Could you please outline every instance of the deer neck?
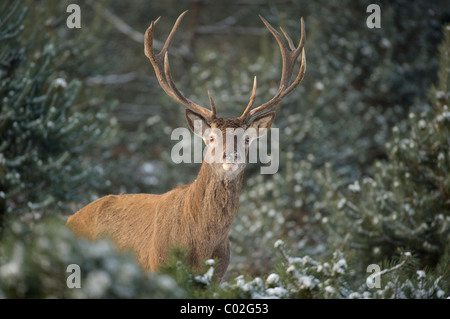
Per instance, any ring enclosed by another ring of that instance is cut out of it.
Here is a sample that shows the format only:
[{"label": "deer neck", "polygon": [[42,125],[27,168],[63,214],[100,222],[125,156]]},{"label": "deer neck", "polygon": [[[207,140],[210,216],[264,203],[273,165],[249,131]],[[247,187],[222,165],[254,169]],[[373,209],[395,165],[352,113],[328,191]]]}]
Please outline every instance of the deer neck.
[{"label": "deer neck", "polygon": [[233,176],[216,174],[209,163],[203,162],[199,173],[195,181],[190,186],[189,195],[189,204],[192,214],[196,215],[204,220],[208,221],[208,227],[221,228],[228,231],[233,221],[236,216],[239,204],[239,197],[243,181],[243,170]]}]

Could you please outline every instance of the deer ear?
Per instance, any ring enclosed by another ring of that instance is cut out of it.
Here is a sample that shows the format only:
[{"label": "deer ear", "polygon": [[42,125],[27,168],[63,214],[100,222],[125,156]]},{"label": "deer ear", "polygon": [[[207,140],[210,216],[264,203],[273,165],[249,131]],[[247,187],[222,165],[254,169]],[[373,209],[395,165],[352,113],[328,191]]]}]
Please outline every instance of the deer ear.
[{"label": "deer ear", "polygon": [[189,127],[194,134],[202,138],[204,133],[206,129],[210,128],[210,126],[206,119],[202,116],[186,108],[185,113],[186,117]]},{"label": "deer ear", "polygon": [[267,132],[270,128],[274,120],[275,116],[275,112],[270,112],[268,113],[263,115],[255,119],[250,126],[250,128],[254,129],[253,133],[254,131],[256,136],[253,136],[253,138],[258,138],[266,134]]}]

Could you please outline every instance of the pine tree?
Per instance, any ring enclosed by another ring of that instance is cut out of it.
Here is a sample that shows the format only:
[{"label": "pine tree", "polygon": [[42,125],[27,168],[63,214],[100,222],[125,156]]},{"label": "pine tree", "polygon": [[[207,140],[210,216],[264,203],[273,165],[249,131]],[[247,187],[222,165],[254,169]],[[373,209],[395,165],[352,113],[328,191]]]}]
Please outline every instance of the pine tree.
[{"label": "pine tree", "polygon": [[[4,234],[7,239],[0,241],[0,298],[141,298],[181,298],[186,296],[185,291],[176,284],[175,280],[167,275],[143,272],[130,252],[118,252],[113,243],[105,239],[94,243],[88,240],[75,238],[71,230],[66,227],[62,227],[60,219],[54,216],[48,216],[41,219],[31,227],[18,220],[8,219]],[[79,267],[78,278],[75,277],[76,273],[75,267]]]},{"label": "pine tree", "polygon": [[[30,36],[30,30],[24,27],[28,10],[22,0],[2,2],[0,8],[0,102],[0,220],[4,219],[6,214],[22,215],[26,213],[42,213],[50,208],[62,209],[67,203],[79,198],[79,192],[86,186],[90,185],[98,174],[93,165],[84,165],[82,156],[100,140],[109,135],[104,114],[95,110],[79,112],[74,104],[80,100],[81,81],[68,75],[67,65],[73,65],[77,57],[64,54],[67,47],[78,45],[70,40],[58,41],[48,36],[46,32],[39,32]],[[45,15],[33,23],[38,28],[44,25]],[[81,53],[79,59],[85,59]]]},{"label": "pine tree", "polygon": [[404,132],[397,126],[393,127],[393,137],[386,145],[388,160],[375,162],[373,176],[363,178],[345,187],[340,187],[330,172],[321,175],[324,185],[334,185],[329,188],[329,220],[326,224],[329,228],[332,241],[356,250],[361,261],[367,265],[376,260],[391,259],[398,248],[410,251],[419,261],[421,266],[434,268],[448,261],[450,246],[450,114],[449,106],[450,100],[450,27],[446,26],[443,30],[445,38],[439,48],[440,56],[440,65],[437,84],[431,88],[429,95],[430,104],[423,106],[421,111],[410,113],[407,122],[407,128]]}]

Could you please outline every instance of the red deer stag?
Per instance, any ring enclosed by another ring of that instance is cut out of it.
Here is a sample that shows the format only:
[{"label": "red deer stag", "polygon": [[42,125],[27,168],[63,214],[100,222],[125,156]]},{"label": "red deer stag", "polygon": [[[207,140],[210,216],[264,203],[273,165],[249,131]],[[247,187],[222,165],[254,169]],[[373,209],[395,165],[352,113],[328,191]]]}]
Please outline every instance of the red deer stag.
[{"label": "red deer stag", "polygon": [[[168,95],[186,107],[185,113],[189,127],[196,134],[201,136],[207,147],[207,151],[197,178],[191,183],[174,189],[161,195],[143,194],[108,195],[90,203],[68,219],[67,224],[77,236],[87,237],[92,240],[105,236],[112,238],[119,250],[131,249],[144,269],[154,271],[167,261],[169,248],[174,247],[187,248],[189,265],[199,269],[205,259],[217,258],[216,279],[220,282],[228,268],[230,252],[228,238],[231,225],[237,214],[240,192],[243,182],[243,170],[249,144],[252,140],[262,136],[272,123],[275,115],[274,111],[284,97],[293,91],[303,79],[306,66],[305,55],[303,47],[305,40],[303,19],[301,19],[301,35],[299,45],[295,47],[292,40],[284,30],[280,28],[287,41],[260,15],[260,18],[276,39],[280,48],[282,57],[282,71],[279,89],[272,99],[256,108],[252,108],[256,95],[256,76],[254,82],[250,100],[242,115],[232,119],[224,119],[216,117],[216,107],[210,96],[211,111],[186,98],[176,87],[171,77],[168,59],[168,50],[182,19],[188,11],[184,11],[177,19],[160,53],[155,55],[153,51],[153,31],[159,19],[152,21],[145,34],[145,53],[153,66],[160,85]],[[233,140],[234,149],[229,147],[230,143],[217,143],[226,139],[226,131],[230,129],[242,128],[242,134],[236,134]],[[301,66],[294,82],[290,83],[295,64],[302,53]],[[217,154],[225,161],[215,161],[208,158]],[[195,124],[201,123],[201,131]],[[254,134],[246,133],[253,129]]]}]

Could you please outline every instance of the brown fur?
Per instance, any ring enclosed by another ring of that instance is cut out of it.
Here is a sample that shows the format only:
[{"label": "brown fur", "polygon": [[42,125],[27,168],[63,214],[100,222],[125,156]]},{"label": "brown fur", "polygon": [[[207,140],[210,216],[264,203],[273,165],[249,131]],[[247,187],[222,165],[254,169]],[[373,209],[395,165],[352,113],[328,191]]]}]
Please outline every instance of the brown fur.
[{"label": "brown fur", "polygon": [[211,125],[211,127],[215,127],[220,129],[221,130],[223,134],[225,134],[227,128],[234,128],[232,129],[242,128],[246,129],[246,125],[240,118],[228,119],[218,118],[214,120],[214,121]]},{"label": "brown fur", "polygon": [[[205,259],[216,258],[220,261],[216,270],[217,278],[220,282],[228,266],[230,253],[228,237],[231,225],[236,216],[239,202],[239,196],[243,180],[243,169],[235,175],[224,174],[221,168],[221,164],[203,162],[199,173],[195,181],[187,185],[181,186],[161,195],[145,194],[110,195],[101,198],[89,204],[68,219],[67,226],[71,228],[77,236],[85,237],[94,240],[104,237],[111,237],[120,250],[131,249],[144,269],[154,271],[167,261],[169,249],[175,247],[188,249],[188,260],[191,266],[200,268]],[[243,125],[239,119],[229,120],[217,119],[211,125],[225,132],[226,127],[238,127]]]},{"label": "brown fur", "polygon": [[238,176],[238,180],[230,180],[226,178],[218,183],[209,165],[203,162],[199,175],[193,183],[180,187],[161,195],[144,194],[112,195],[103,197],[89,204],[68,219],[67,225],[74,231],[76,235],[95,240],[104,236],[112,237],[119,249],[129,249],[133,250],[137,259],[144,269],[156,271],[159,266],[167,261],[169,247],[189,248],[188,260],[192,266],[200,268],[203,260],[211,258],[219,258],[217,274],[219,280],[224,276],[229,260],[229,247],[228,236],[231,225],[237,213],[239,197],[242,184],[243,172]]}]

